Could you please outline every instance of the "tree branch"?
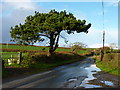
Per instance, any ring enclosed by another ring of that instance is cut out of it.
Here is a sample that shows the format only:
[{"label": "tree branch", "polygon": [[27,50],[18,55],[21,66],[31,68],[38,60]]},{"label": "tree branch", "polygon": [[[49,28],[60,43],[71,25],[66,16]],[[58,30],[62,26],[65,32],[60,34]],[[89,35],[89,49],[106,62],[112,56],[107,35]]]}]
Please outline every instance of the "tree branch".
[{"label": "tree branch", "polygon": [[59,34],[56,41],[55,46],[53,50],[55,51],[58,46],[58,42],[59,40],[60,34]]},{"label": "tree branch", "polygon": [[39,34],[39,35],[44,36],[50,38],[48,35],[43,34]]},{"label": "tree branch", "polygon": [[60,34],[61,38],[63,38],[66,44],[68,43],[66,42],[68,42],[66,38],[61,35]]}]

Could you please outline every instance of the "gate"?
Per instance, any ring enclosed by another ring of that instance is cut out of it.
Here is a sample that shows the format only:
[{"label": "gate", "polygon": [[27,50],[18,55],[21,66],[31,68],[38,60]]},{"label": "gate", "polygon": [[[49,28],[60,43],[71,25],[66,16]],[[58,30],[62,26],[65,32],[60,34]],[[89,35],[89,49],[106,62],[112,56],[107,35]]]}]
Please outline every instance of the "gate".
[{"label": "gate", "polygon": [[20,64],[22,57],[22,53],[20,52],[0,52],[0,53],[2,60],[4,60],[5,65],[9,65],[14,63],[19,64]]}]

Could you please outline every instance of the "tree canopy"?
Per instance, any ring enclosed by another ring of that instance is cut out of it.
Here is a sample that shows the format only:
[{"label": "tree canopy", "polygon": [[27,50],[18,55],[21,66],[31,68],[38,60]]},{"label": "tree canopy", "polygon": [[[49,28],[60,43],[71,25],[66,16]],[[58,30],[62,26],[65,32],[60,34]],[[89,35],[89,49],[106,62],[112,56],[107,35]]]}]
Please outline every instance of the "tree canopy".
[{"label": "tree canopy", "polygon": [[79,20],[77,20],[75,16],[71,13],[68,13],[64,10],[59,12],[54,9],[49,12],[47,13],[40,13],[36,11],[35,10],[35,15],[32,16],[32,15],[26,17],[25,22],[23,25],[21,24],[14,26],[16,27],[11,27],[11,32],[10,30],[11,36],[13,39],[13,41],[15,41],[21,44],[33,44],[37,42],[44,41],[44,37],[45,37],[49,38],[50,42],[50,47],[49,52],[52,53],[55,51],[58,46],[58,43],[60,36],[61,31],[66,31],[66,33],[70,34],[75,32],[78,33],[83,32],[88,33],[88,29],[92,26],[91,25],[90,23],[86,25],[86,21],[84,20],[77,19]]}]

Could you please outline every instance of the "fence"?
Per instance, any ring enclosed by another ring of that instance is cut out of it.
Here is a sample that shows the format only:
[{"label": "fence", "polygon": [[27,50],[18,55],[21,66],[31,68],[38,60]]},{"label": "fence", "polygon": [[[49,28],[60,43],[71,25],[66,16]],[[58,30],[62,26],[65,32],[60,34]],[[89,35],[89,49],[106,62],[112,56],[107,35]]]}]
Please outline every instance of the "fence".
[{"label": "fence", "polygon": [[20,64],[21,62],[22,57],[22,53],[20,52],[0,52],[0,54],[3,61],[4,59],[4,63],[9,65],[13,63]]}]

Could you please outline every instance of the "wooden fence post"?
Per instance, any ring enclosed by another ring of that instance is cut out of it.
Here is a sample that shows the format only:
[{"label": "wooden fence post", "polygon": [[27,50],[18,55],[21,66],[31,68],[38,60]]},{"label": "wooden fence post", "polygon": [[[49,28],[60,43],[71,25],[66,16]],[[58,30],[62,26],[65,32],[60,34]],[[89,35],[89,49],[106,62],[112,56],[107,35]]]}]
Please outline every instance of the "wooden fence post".
[{"label": "wooden fence post", "polygon": [[19,52],[19,64],[21,64],[22,60],[22,52]]},{"label": "wooden fence post", "polygon": [[5,66],[3,65],[5,64],[4,60],[2,60],[2,70]]}]

